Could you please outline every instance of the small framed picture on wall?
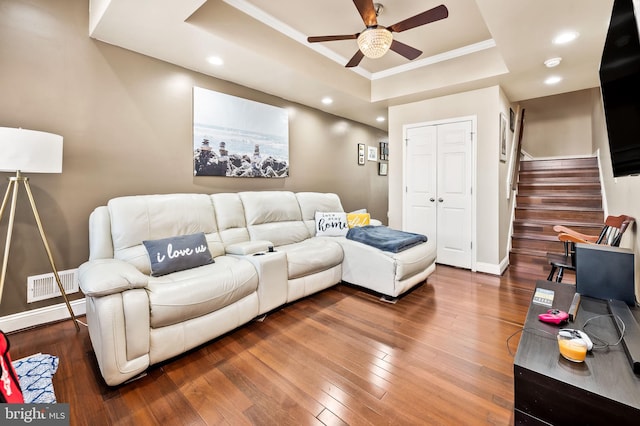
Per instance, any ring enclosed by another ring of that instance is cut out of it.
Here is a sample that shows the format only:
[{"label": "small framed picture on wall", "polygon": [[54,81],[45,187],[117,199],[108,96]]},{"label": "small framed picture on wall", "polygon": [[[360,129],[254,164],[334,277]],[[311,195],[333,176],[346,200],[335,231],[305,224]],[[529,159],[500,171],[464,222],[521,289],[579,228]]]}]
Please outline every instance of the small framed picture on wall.
[{"label": "small framed picture on wall", "polygon": [[386,142],[380,142],[379,145],[380,145],[379,158],[379,159],[384,161],[389,159],[388,154],[388,143]]},{"label": "small framed picture on wall", "polygon": [[377,147],[373,146],[369,146],[368,149],[368,158],[367,156],[368,161],[376,161],[378,160],[377,151]]},{"label": "small framed picture on wall", "polygon": [[511,132],[514,132],[515,128],[515,112],[510,107],[509,118],[509,125]]},{"label": "small framed picture on wall", "polygon": [[388,174],[388,163],[379,162],[379,169],[378,174],[381,176],[387,176]]},{"label": "small framed picture on wall", "polygon": [[365,144],[361,143],[359,143],[358,146],[358,165],[364,165],[365,163]]}]

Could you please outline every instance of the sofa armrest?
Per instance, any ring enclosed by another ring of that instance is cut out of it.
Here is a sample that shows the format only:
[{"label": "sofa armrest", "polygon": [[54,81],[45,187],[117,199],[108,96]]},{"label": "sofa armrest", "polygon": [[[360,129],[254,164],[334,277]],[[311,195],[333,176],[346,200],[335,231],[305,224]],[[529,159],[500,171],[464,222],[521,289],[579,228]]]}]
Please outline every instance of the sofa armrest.
[{"label": "sofa armrest", "polygon": [[132,265],[124,261],[116,259],[97,259],[83,263],[79,268],[78,274],[80,287],[85,295],[95,297],[103,296],[122,292],[126,290],[137,288],[143,288],[147,286],[149,277],[141,272]]},{"label": "sofa armrest", "polygon": [[232,244],[228,245],[225,249],[227,254],[244,256],[254,254],[260,252],[265,252],[268,250],[269,246],[273,247],[273,243],[269,241],[265,240],[257,240],[253,241],[246,241]]},{"label": "sofa armrest", "polygon": [[259,281],[257,292],[259,303],[259,315],[264,314],[286,303],[288,291],[288,278],[287,257],[285,252],[278,251],[276,252],[259,252],[255,255],[243,256],[235,256],[241,259],[248,261],[252,264],[258,273]]}]

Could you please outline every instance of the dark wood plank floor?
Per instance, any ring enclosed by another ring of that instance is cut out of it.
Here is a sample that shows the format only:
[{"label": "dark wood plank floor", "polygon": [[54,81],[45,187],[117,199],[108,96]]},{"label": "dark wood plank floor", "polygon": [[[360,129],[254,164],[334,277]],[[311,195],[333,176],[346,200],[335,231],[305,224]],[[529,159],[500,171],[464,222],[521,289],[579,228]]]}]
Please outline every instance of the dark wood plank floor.
[{"label": "dark wood plank floor", "polygon": [[[99,375],[86,328],[77,333],[70,321],[10,334],[12,358],[16,359],[36,352],[51,353],[61,358],[59,368],[53,380],[58,401],[70,403],[71,425],[212,425],[308,425],[425,424],[458,425],[485,424],[507,425],[513,423],[513,357],[507,347],[507,338],[522,327],[536,279],[545,277],[519,276],[508,271],[501,278],[439,265],[427,282],[393,304],[381,302],[376,296],[350,286],[339,285],[274,312],[261,322],[254,321],[208,344],[163,364],[150,368],[146,376],[119,387],[107,387]],[[519,338],[517,334],[509,345],[514,354]]]}]

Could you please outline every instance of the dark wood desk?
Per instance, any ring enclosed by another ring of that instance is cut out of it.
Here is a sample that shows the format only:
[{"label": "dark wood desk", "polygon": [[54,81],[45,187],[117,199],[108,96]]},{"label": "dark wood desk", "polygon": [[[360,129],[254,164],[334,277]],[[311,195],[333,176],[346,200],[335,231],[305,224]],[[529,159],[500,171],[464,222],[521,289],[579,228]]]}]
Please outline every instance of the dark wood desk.
[{"label": "dark wood desk", "polygon": [[[592,425],[640,425],[640,377],[634,374],[625,354],[622,344],[588,353],[584,363],[570,362],[560,355],[556,338],[557,330],[561,328],[583,329],[585,321],[592,317],[609,314],[606,301],[583,297],[575,321],[561,326],[544,323],[538,320],[538,314],[546,312],[548,307],[532,303],[529,309],[514,363],[514,414],[515,424]],[[538,281],[536,286],[554,291],[553,308],[568,311],[576,286],[545,281]],[[584,330],[590,337],[593,333],[608,342],[617,342],[618,336],[612,317],[602,317],[591,321]],[[634,310],[634,316],[638,319],[638,311]]]}]

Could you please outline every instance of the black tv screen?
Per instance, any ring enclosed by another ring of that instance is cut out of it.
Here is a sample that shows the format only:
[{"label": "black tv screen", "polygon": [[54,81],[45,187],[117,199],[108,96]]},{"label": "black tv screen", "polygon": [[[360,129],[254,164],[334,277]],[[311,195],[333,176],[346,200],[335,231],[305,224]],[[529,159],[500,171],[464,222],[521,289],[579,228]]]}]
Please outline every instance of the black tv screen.
[{"label": "black tv screen", "polygon": [[603,52],[600,68],[601,88],[614,177],[630,175],[640,173],[640,43],[637,16],[634,12],[634,0],[615,0]]}]

